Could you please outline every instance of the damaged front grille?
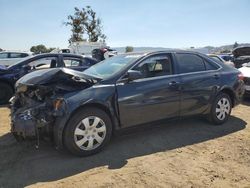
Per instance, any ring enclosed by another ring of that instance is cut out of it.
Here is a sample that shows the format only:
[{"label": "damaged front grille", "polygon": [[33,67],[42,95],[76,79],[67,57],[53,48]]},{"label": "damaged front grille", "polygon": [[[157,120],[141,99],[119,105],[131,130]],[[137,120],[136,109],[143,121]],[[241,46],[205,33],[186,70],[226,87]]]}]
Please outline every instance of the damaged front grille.
[{"label": "damaged front grille", "polygon": [[54,94],[52,89],[44,87],[40,87],[28,86],[27,88],[17,89],[16,94],[11,100],[11,120],[12,124],[11,129],[12,132],[19,141],[26,138],[38,138],[41,133],[48,136],[51,131],[52,126],[56,116],[53,116],[53,96]]},{"label": "damaged front grille", "polygon": [[35,71],[26,75],[17,81],[15,88],[16,92],[15,96],[11,100],[11,130],[14,135],[19,138],[26,138],[33,137],[37,138],[37,143],[39,143],[39,139],[40,135],[51,136],[53,135],[53,126],[55,122],[56,118],[61,117],[66,113],[67,105],[64,96],[69,93],[78,91],[83,90],[90,87],[96,83],[97,81],[91,78],[87,78],[80,72],[67,69],[50,69],[46,70],[41,70]]}]

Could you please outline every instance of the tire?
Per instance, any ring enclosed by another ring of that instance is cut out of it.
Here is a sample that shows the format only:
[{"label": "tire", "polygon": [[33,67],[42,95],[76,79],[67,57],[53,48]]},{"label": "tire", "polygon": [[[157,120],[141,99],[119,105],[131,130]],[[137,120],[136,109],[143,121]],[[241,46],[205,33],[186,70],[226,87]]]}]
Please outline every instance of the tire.
[{"label": "tire", "polygon": [[0,86],[0,91],[1,89],[0,98],[0,105],[5,104],[7,104],[12,96],[13,96],[14,93],[12,88],[9,84],[3,83],[1,81]]},{"label": "tire", "polygon": [[213,104],[209,115],[209,119],[212,124],[216,125],[220,125],[226,122],[228,119],[231,113],[232,106],[232,102],[229,96],[230,95],[228,95],[224,93],[220,93],[216,98]]},{"label": "tire", "polygon": [[97,153],[102,150],[105,145],[109,142],[112,134],[112,123],[110,118],[108,114],[102,110],[95,108],[89,108],[83,109],[75,113],[70,119],[65,128],[64,133],[64,144],[67,150],[71,153],[78,156],[88,156]]}]

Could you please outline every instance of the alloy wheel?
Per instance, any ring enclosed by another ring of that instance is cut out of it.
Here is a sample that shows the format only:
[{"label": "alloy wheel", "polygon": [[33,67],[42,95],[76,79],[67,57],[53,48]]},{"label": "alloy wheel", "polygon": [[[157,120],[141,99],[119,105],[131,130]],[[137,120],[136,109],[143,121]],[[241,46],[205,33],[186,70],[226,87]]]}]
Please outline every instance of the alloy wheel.
[{"label": "alloy wheel", "polygon": [[103,120],[98,117],[94,116],[89,116],[80,121],[78,125],[76,127],[74,133],[74,139],[75,143],[80,149],[85,150],[92,150],[100,146],[104,140],[106,135],[106,126]]},{"label": "alloy wheel", "polygon": [[218,102],[216,108],[216,116],[219,120],[223,120],[229,115],[231,108],[231,106],[229,100],[226,98],[221,98]]}]

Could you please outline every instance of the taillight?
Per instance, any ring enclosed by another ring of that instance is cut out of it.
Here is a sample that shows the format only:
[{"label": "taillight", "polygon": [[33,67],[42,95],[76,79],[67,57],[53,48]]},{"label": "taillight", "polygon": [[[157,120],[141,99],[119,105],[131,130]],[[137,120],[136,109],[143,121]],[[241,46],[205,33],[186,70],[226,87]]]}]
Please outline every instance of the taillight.
[{"label": "taillight", "polygon": [[108,51],[106,48],[101,49],[102,52],[104,53]]},{"label": "taillight", "polygon": [[241,73],[239,74],[238,75],[238,79],[240,80],[244,80],[244,77],[242,73]]}]

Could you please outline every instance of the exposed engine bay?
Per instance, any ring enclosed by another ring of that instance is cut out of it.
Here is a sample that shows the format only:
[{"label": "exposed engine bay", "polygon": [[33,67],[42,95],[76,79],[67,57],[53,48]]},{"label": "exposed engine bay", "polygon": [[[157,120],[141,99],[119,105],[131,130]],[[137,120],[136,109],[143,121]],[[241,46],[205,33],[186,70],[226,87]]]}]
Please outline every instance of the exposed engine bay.
[{"label": "exposed engine bay", "polygon": [[39,136],[46,136],[51,137],[53,130],[53,125],[57,117],[63,116],[66,111],[66,102],[63,96],[68,93],[85,89],[93,85],[98,81],[79,75],[78,71],[69,70],[64,68],[61,69],[57,69],[36,71],[32,73],[28,74],[23,77],[17,82],[15,87],[16,91],[15,96],[10,100],[11,104],[11,131],[14,135],[19,141],[28,138],[37,138],[37,145],[39,145]]}]

